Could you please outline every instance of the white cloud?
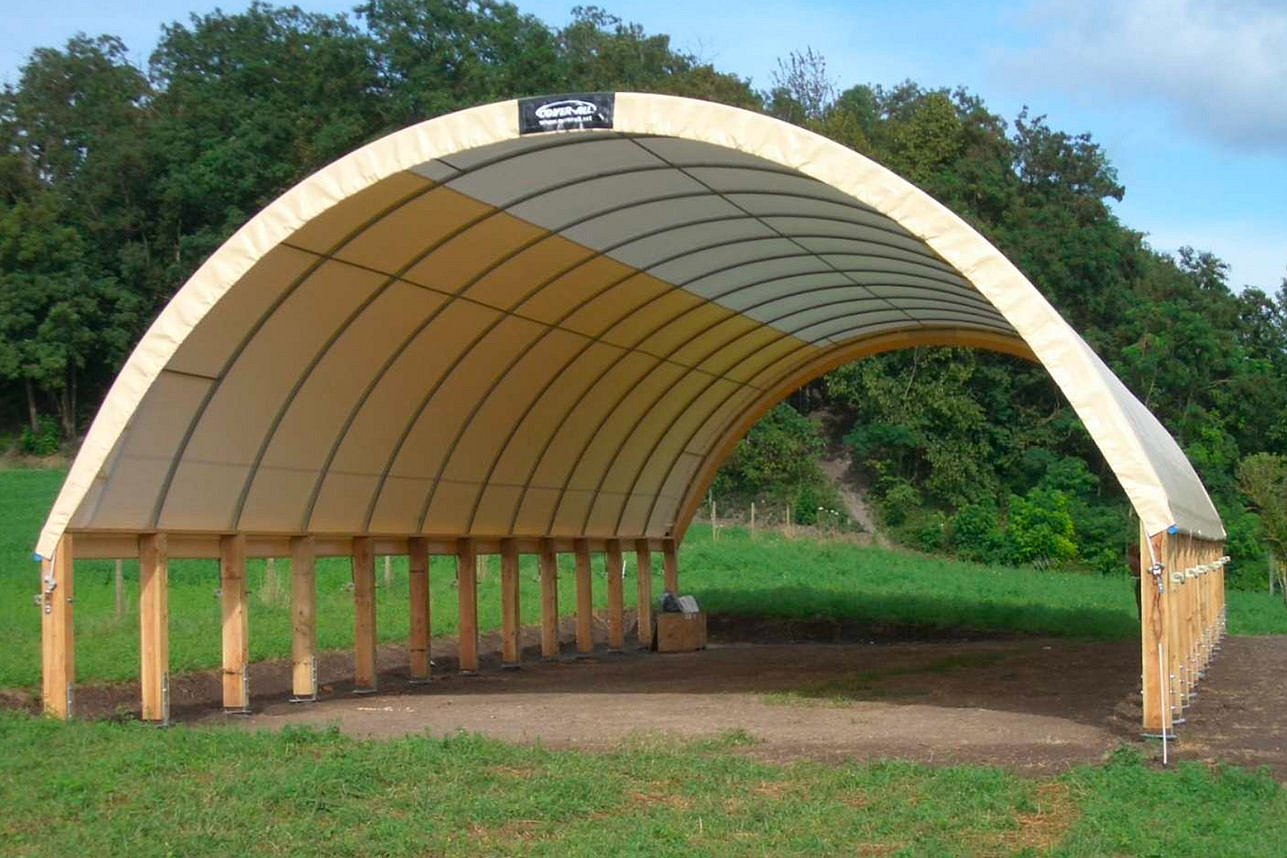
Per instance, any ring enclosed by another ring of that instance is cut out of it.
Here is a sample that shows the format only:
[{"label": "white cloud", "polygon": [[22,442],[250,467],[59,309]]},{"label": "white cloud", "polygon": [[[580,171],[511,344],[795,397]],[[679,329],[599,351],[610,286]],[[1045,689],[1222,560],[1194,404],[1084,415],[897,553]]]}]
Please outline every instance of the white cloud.
[{"label": "white cloud", "polygon": [[1252,151],[1287,153],[1287,5],[1279,0],[1037,0],[1023,20],[1037,38],[1037,44],[1001,60],[1008,72],[1085,96],[1105,97],[1115,102],[1149,102],[1161,105],[1194,133],[1223,144]]}]

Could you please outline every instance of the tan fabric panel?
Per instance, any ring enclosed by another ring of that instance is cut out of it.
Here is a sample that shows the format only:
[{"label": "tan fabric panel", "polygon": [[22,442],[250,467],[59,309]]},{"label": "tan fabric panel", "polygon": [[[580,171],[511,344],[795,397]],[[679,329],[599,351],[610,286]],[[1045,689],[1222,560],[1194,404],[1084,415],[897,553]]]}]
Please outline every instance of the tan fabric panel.
[{"label": "tan fabric panel", "polygon": [[668,313],[660,324],[650,328],[635,324],[636,318],[629,318],[605,335],[605,339],[611,340],[620,335],[623,341],[627,330],[636,337],[636,348],[647,353],[670,360],[671,356],[694,339],[700,337],[717,328],[731,332],[732,336],[759,326],[755,321],[737,315],[726,309],[711,303],[691,304],[689,310],[681,314]]},{"label": "tan fabric panel", "polygon": [[627,354],[614,366],[612,371],[599,380],[582,397],[573,409],[564,416],[533,476],[533,485],[557,488],[564,485],[575,462],[586,433],[600,431],[598,427],[609,406],[624,392],[640,384],[657,362],[655,358],[633,352]]},{"label": "tan fabric panel", "polygon": [[[532,403],[551,374],[567,364],[586,343],[584,338],[559,330],[551,330],[534,343],[533,348],[491,386],[479,392],[480,408],[462,428],[460,436],[444,470],[446,479],[481,484],[500,452],[509,431]],[[530,435],[524,437],[526,443],[539,443],[544,438]],[[563,387],[568,383],[561,378],[558,386]]]},{"label": "tan fabric panel", "polygon": [[[557,500],[549,501],[543,515],[545,520],[540,524],[543,529],[547,527],[553,532],[564,533],[580,532],[588,536],[604,536],[613,535],[605,529],[592,530],[585,527],[591,512],[591,507],[594,496],[590,489],[568,489],[555,493]],[[554,510],[551,524],[550,508]]]},{"label": "tan fabric panel", "polygon": [[415,418],[411,430],[393,462],[390,472],[401,476],[434,476],[443,464],[451,443],[468,415],[470,405],[492,388],[510,361],[544,330],[531,321],[503,315],[475,344],[466,346],[456,353],[461,359],[441,380],[426,406]]},{"label": "tan fabric panel", "polygon": [[[550,524],[550,511],[555,509],[561,494],[561,489],[533,484],[520,494],[518,511],[514,521],[513,534],[518,535],[530,536],[545,534]],[[575,509],[570,509],[568,515],[568,520],[579,520]],[[588,505],[588,493],[579,493]]]},{"label": "tan fabric panel", "polygon": [[[600,256],[595,256],[555,279],[538,292],[527,298],[516,310],[519,314],[546,324],[554,324],[595,338],[608,323],[603,319],[610,318],[614,321],[634,307],[657,297],[669,288],[616,261]],[[581,307],[597,301],[603,302],[601,309],[580,311]],[[628,286],[622,280],[635,283],[635,294],[627,295]],[[616,315],[606,315],[615,309]]]},{"label": "tan fabric panel", "polygon": [[[758,324],[744,316],[734,315],[702,333],[700,337],[684,343],[674,352],[671,359],[685,365],[699,367],[704,371],[719,374],[714,367],[727,366],[782,338],[784,334]],[[717,355],[721,358],[712,362],[711,358]],[[713,362],[714,368],[706,365]]]},{"label": "tan fabric panel", "polygon": [[240,493],[246,475],[282,402],[297,382],[306,366],[345,319],[382,283],[382,276],[335,262],[324,263],[287,299],[246,346],[206,408],[179,465],[156,526],[163,528],[193,528],[196,521],[230,521]]},{"label": "tan fabric panel", "polygon": [[495,483],[509,485],[523,485],[536,468],[539,456],[569,414],[596,381],[623,353],[621,349],[609,345],[592,343],[576,360],[560,370],[557,379],[552,379],[522,422],[515,426],[508,444],[499,455],[492,479]]},{"label": "tan fabric panel", "polygon": [[420,477],[405,477],[391,474],[383,483],[368,527],[365,518],[366,506],[361,509],[362,519],[358,523],[357,532],[368,530],[373,533],[416,533],[419,512],[434,483],[431,479]]},{"label": "tan fabric panel", "polygon": [[[433,489],[433,499],[425,521],[423,533],[455,534],[464,533],[478,488],[475,484],[440,480]],[[421,502],[412,507],[417,514],[424,501],[421,497]]]},{"label": "tan fabric panel", "polygon": [[656,401],[663,392],[678,382],[687,372],[674,364],[662,363],[655,366],[634,384],[614,391],[613,401],[616,405],[598,430],[588,437],[583,429],[581,435],[585,442],[580,459],[567,483],[570,488],[596,490],[601,474],[612,464],[612,458],[626,433],[646,415],[653,418],[648,412],[650,404]]},{"label": "tan fabric panel", "polygon": [[665,442],[672,434],[677,436],[670,445],[671,458],[682,450],[689,437],[684,434],[684,427],[689,427],[689,435],[720,402],[736,393],[738,386],[730,382],[692,374],[666,388],[662,396],[653,403],[631,431],[612,440],[614,453],[607,463],[606,475],[602,479],[602,490],[623,495],[636,491],[636,481],[646,464],[654,458],[666,460]]},{"label": "tan fabric panel", "polygon": [[544,535],[544,524],[540,528],[527,531],[515,531],[511,534],[510,525],[522,493],[521,487],[514,485],[492,484],[485,487],[478,500],[478,507],[472,521],[468,520],[462,525],[473,533],[503,535],[528,535],[535,536]]},{"label": "tan fabric panel", "polygon": [[317,256],[284,246],[277,246],[253,267],[242,280],[242,287],[232,291],[222,300],[211,308],[201,322],[177,349],[167,366],[170,370],[208,376],[217,376],[252,328],[277,299],[312,267],[321,263]]},{"label": "tan fabric panel", "polygon": [[298,390],[275,433],[251,485],[242,514],[241,528],[260,530],[304,529],[306,508],[321,469],[347,427],[349,416],[398,343],[402,342],[422,320],[439,307],[444,299],[435,293],[402,281],[391,284],[339,337]]},{"label": "tan fabric panel", "polygon": [[648,535],[672,536],[677,528],[676,518],[683,500],[683,494],[703,464],[703,458],[690,452],[685,452],[677,459],[666,478],[657,502],[653,508],[647,529]]},{"label": "tan fabric panel", "polygon": [[[341,472],[377,474],[382,471],[398,438],[413,417],[429,387],[443,375],[461,350],[488,325],[501,318],[499,312],[470,302],[455,301],[445,305],[441,312],[421,330],[410,344],[377,381],[363,409],[357,415],[338,448],[332,468]],[[321,495],[326,496],[331,489],[325,486]]]},{"label": "tan fabric panel", "polygon": [[[623,511],[620,517],[620,525],[617,532],[624,534],[635,533],[660,537],[666,535],[662,533],[653,533],[648,530],[647,524],[648,514],[656,499],[652,495],[644,494],[635,494],[626,500]],[[662,499],[668,505],[673,505],[673,502]]]},{"label": "tan fabric panel", "polygon": [[483,220],[468,230],[450,239],[406,272],[405,279],[447,292],[454,293],[484,274],[518,249],[545,236],[546,232],[532,225],[504,214],[497,214]]},{"label": "tan fabric panel", "polygon": [[[754,385],[756,377],[764,367],[770,365],[785,355],[803,348],[809,351],[817,351],[817,346],[803,343],[792,337],[780,337],[757,347],[753,353],[740,358],[736,357],[737,352],[721,351],[711,356],[701,367],[707,371],[727,377],[731,380],[747,385]],[[725,361],[731,362],[728,366],[722,366]],[[761,329],[755,332],[758,336]]]},{"label": "tan fabric panel", "polygon": [[549,235],[489,272],[464,293],[468,298],[493,306],[509,309],[520,303],[524,297],[534,293],[540,286],[576,264],[594,256],[593,252],[556,235]]},{"label": "tan fabric panel", "polygon": [[77,523],[82,527],[143,530],[151,519],[161,487],[193,415],[210,388],[211,381],[197,377],[167,372],[161,375],[140,405],[137,416],[112,459],[110,469],[111,479],[101,482],[100,492],[86,518]]},{"label": "tan fabric panel", "polygon": [[[443,187],[436,187],[395,208],[375,223],[355,236],[332,254],[335,258],[386,273],[398,273],[418,259],[427,250],[453,233],[466,227],[473,222],[495,212],[491,207]],[[434,285],[431,281],[410,277],[414,281]]]},{"label": "tan fabric panel", "polygon": [[[368,499],[374,495],[379,479],[375,473],[355,473],[340,471],[333,468],[325,473],[322,479],[321,489],[311,515],[301,528],[307,531],[339,533],[361,533],[365,521]],[[397,533],[408,533],[406,529],[385,529],[380,532]],[[309,490],[316,490],[316,482]]]},{"label": "tan fabric panel", "polygon": [[408,171],[400,171],[338,202],[296,230],[289,239],[290,244],[322,255],[328,255],[372,219],[433,187],[433,183],[424,177]]},{"label": "tan fabric panel", "polygon": [[702,303],[700,299],[678,290],[646,274],[641,273],[629,278],[588,302],[567,319],[565,327],[625,348],[633,348],[647,332],[653,330],[679,314]]}]

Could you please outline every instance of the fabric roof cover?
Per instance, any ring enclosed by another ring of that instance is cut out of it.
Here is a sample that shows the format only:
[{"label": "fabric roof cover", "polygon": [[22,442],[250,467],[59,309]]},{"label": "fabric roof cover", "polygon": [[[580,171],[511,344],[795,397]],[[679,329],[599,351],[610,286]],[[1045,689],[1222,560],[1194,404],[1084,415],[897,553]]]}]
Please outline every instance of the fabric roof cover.
[{"label": "fabric roof cover", "polygon": [[[916,344],[957,343],[1011,352],[1041,361],[1081,417],[1151,534],[1172,527],[1207,538],[1224,538],[1220,520],[1193,469],[1174,440],[1010,262],[954,214],[881,166],[822,137],[759,114],[680,97],[619,93],[544,100],[493,104],[430,120],[374,142],[303,180],[238,231],[183,286],[137,346],[102,405],[41,534],[36,553],[49,558],[64,530],[506,536],[681,536],[719,456],[756,415],[816,373],[859,355]],[[578,129],[521,134],[520,112],[530,127],[534,115],[582,117]]]}]

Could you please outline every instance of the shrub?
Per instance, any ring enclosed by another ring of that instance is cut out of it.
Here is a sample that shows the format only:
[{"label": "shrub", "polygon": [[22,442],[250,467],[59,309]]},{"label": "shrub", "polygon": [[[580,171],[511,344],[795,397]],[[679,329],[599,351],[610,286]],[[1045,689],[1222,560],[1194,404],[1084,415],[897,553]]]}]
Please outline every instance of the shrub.
[{"label": "shrub", "polygon": [[963,506],[953,518],[951,524],[951,541],[958,555],[964,559],[980,562],[994,562],[1000,559],[1003,553],[1004,539],[1000,527],[1000,518],[995,502],[990,499]]},{"label": "shrub", "polygon": [[1063,492],[1047,489],[1034,489],[1023,497],[1012,495],[1010,501],[1009,518],[1005,534],[1010,563],[1040,562],[1057,564],[1076,558],[1078,553],[1075,526],[1071,515],[1069,498]]},{"label": "shrub", "polygon": [[18,447],[21,452],[31,455],[43,457],[54,455],[59,451],[61,443],[61,430],[57,420],[48,416],[41,416],[35,431],[28,427],[24,429],[19,439]]},{"label": "shrub", "polygon": [[884,493],[881,503],[881,510],[885,523],[893,527],[899,527],[921,506],[921,497],[916,488],[907,482],[899,480],[894,482]]}]

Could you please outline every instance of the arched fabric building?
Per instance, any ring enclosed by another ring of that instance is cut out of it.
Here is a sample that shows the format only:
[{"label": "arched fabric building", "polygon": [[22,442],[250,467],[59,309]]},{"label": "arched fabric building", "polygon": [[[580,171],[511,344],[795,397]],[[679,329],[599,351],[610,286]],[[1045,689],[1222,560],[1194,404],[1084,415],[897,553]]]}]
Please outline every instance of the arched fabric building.
[{"label": "arched fabric building", "polygon": [[[70,709],[72,557],[140,557],[145,718],[166,717],[166,556],[224,559],[226,704],[244,707],[244,557],[282,555],[295,559],[297,694],[310,697],[312,556],[353,555],[358,602],[358,685],[373,684],[374,621],[367,575],[374,554],[410,553],[415,584],[428,553],[459,553],[464,582],[477,552],[500,552],[511,570],[519,552],[540,553],[548,563],[557,551],[664,552],[669,583],[675,583],[674,552],[717,466],[759,415],[804,383],[845,362],[891,349],[956,344],[1005,352],[1042,364],[1081,417],[1139,514],[1154,583],[1144,618],[1145,725],[1166,728],[1219,630],[1222,523],[1176,442],[1009,261],[950,211],[883,167],[822,137],[767,117],[716,104],[659,95],[597,93],[497,103],[434,119],[378,140],[312,175],[258,214],[215,253],[176,295],[140,342],[108,394],[40,536],[37,552],[44,559],[46,707],[60,715]],[[472,589],[462,584],[462,616],[473,611]],[[506,599],[507,640],[517,611]]]}]

